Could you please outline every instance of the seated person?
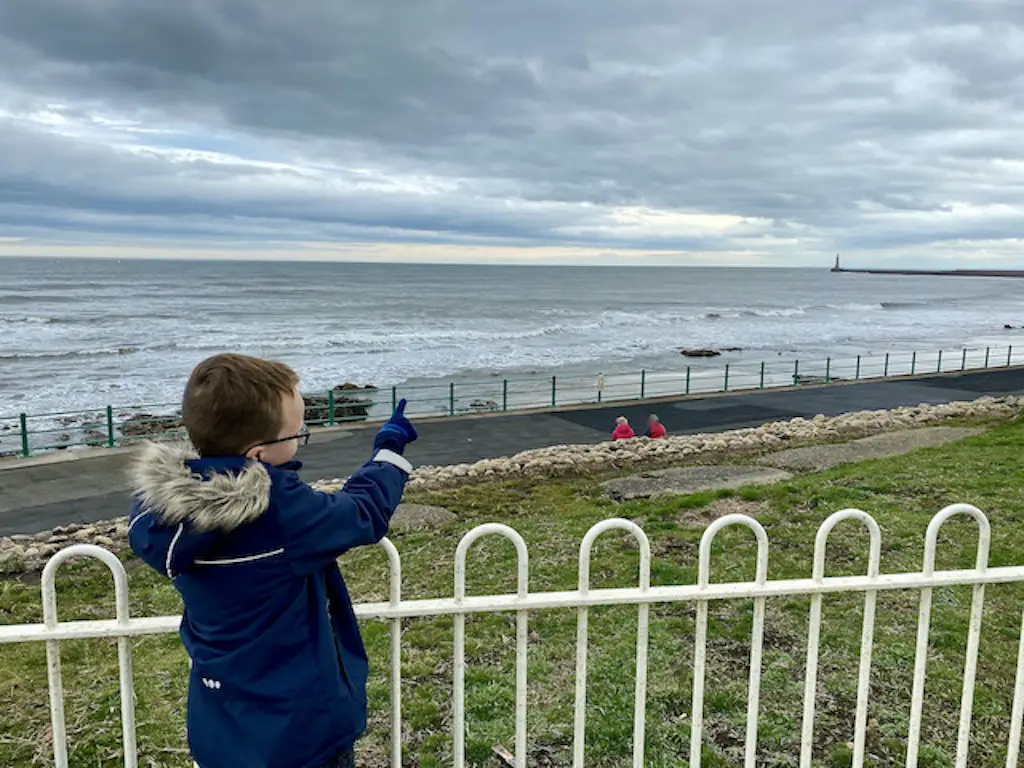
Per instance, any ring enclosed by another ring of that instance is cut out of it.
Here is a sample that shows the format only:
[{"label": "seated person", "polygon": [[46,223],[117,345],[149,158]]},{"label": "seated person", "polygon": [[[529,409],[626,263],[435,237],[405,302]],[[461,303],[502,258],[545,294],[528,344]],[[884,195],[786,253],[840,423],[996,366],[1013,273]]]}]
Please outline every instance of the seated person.
[{"label": "seated person", "polygon": [[648,418],[648,428],[644,436],[654,439],[663,438],[667,437],[667,431],[657,415],[651,414]]},{"label": "seated person", "polygon": [[616,419],[616,426],[612,434],[612,440],[615,441],[634,438],[635,434],[630,426],[628,420],[623,416],[621,416]]}]

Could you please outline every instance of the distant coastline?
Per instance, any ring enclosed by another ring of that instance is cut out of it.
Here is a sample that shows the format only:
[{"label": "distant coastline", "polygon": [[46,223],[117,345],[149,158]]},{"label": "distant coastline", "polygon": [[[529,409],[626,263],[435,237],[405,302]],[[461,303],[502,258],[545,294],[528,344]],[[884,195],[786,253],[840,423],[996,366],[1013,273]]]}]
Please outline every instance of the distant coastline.
[{"label": "distant coastline", "polygon": [[834,273],[868,274],[881,275],[920,276],[984,277],[1017,278],[1024,278],[1024,270],[973,270],[965,269],[943,270],[911,270],[889,269],[871,269],[845,268],[840,265],[839,255],[837,255],[835,264],[830,271]]}]

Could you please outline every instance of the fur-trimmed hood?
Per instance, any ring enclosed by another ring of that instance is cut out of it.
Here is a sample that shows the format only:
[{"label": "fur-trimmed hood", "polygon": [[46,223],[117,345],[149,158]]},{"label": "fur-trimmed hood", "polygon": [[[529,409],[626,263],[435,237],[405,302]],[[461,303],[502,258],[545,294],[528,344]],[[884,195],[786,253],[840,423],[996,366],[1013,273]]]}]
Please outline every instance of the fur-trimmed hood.
[{"label": "fur-trimmed hood", "polygon": [[146,508],[164,524],[173,525],[188,522],[189,528],[196,532],[219,531],[228,532],[258,519],[269,507],[272,480],[265,465],[241,457],[224,460],[201,460],[189,444],[145,443],[129,470],[132,489],[142,506]]}]

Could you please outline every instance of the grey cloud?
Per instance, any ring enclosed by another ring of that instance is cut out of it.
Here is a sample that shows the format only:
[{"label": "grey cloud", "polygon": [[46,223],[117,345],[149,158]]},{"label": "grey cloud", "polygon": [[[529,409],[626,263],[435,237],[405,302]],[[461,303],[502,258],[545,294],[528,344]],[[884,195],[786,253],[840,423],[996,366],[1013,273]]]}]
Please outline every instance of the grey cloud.
[{"label": "grey cloud", "polygon": [[380,237],[492,238],[503,242],[573,242],[673,248],[727,248],[722,239],[679,237],[568,237],[563,232],[602,225],[607,206],[644,206],[768,219],[768,233],[793,225],[809,228],[808,243],[872,249],[983,235],[1005,236],[1002,226],[903,223],[881,225],[862,214],[864,201],[896,211],[948,211],[953,203],[1024,205],[1021,171],[1004,161],[1020,161],[1024,152],[1024,7],[1012,2],[743,0],[726,3],[684,3],[677,0],[522,0],[518,2],[279,0],[37,0],[0,4],[0,89],[13,109],[56,102],[76,111],[104,110],[150,122],[191,122],[314,164],[390,169],[397,175],[423,175],[452,180],[452,188],[431,197],[386,192],[339,193],[286,184],[267,171],[194,161],[184,169],[163,159],[104,152],[40,133],[18,136],[18,158],[35,157],[28,170],[7,150],[0,157],[0,198],[44,208],[118,213],[151,230],[153,216],[199,216],[226,223],[234,217],[276,222],[283,232],[374,232]]}]

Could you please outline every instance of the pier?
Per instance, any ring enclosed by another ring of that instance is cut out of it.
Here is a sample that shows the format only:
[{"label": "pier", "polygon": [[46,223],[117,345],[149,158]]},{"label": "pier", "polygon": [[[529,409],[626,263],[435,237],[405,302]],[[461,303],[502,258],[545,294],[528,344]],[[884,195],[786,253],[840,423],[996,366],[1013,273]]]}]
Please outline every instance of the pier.
[{"label": "pier", "polygon": [[918,276],[982,277],[1015,278],[1024,278],[1024,270],[976,270],[966,269],[944,270],[911,270],[889,269],[850,269],[841,267],[838,254],[831,272],[836,273],[885,275]]}]

